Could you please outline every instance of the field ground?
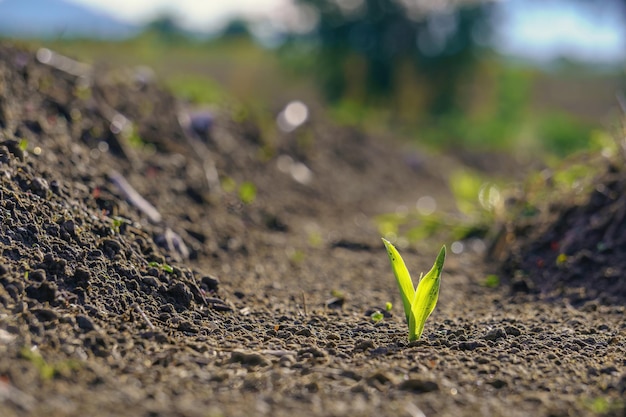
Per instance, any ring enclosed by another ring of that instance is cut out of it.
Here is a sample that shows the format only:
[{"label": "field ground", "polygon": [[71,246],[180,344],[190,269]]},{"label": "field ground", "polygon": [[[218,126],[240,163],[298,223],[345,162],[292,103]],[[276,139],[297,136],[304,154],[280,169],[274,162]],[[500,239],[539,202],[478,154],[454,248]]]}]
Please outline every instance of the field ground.
[{"label": "field ground", "polygon": [[[610,259],[623,258],[624,205],[619,195],[622,168],[602,158],[597,166],[608,166],[591,204],[558,212],[533,217],[544,223],[504,223],[498,230],[506,245],[490,248],[493,262],[486,262],[484,241],[467,239],[462,253],[448,252],[439,302],[420,341],[408,343],[399,296],[380,237],[378,216],[387,212],[401,215],[421,197],[432,196],[441,210],[455,210],[455,198],[448,186],[450,172],[464,167],[457,157],[434,155],[405,144],[381,140],[351,128],[340,128],[315,115],[295,132],[268,134],[246,115],[225,110],[213,112],[207,129],[205,113],[197,114],[141,74],[113,66],[63,70],[38,62],[31,52],[4,44],[0,49],[0,268],[0,415],[5,416],[245,416],[256,415],[349,416],[489,416],[625,416],[626,377],[625,288],[622,265]],[[436,236],[412,245],[397,241],[412,273],[428,270],[442,241]],[[390,315],[376,324],[370,315],[390,301],[394,305]],[[574,277],[567,285],[545,279],[548,272]],[[195,130],[178,120],[181,114],[196,120]],[[580,243],[598,239],[591,250]],[[564,220],[552,228],[554,213]],[[485,280],[498,273],[500,284]]]}]

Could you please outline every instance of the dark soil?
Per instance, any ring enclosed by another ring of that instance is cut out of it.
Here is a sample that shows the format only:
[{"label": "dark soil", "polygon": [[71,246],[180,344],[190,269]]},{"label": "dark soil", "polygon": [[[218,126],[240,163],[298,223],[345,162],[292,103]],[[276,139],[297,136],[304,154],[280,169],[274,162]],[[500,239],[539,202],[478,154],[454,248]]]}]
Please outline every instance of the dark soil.
[{"label": "dark soil", "polygon": [[[536,294],[545,299],[566,298],[576,307],[592,301],[602,304],[626,305],[626,202],[626,172],[623,164],[624,158],[620,156],[614,160],[594,157],[589,162],[605,168],[591,183],[581,202],[576,204],[570,199],[552,201],[544,208],[533,207],[534,213],[523,221],[519,218],[507,225],[509,243],[503,264],[504,274],[513,277],[511,284],[514,291]],[[545,190],[551,190],[548,180],[545,185]]]},{"label": "dark soil", "polygon": [[[372,216],[412,205],[422,195],[435,195],[442,206],[450,203],[444,173],[451,162],[333,126],[316,116],[289,135],[263,127],[237,108],[208,116],[190,112],[143,72],[87,66],[39,51],[38,60],[33,53],[5,44],[0,47],[0,416],[252,416],[425,416],[548,416],[625,415],[626,367],[626,332],[622,268],[609,286],[595,284],[608,266],[623,265],[621,230],[608,233],[611,253],[601,260],[593,250],[591,267],[581,271],[573,260],[582,249],[573,242],[567,251],[572,267],[546,270],[524,269],[529,285],[581,284],[596,289],[573,307],[569,297],[511,296],[508,286],[493,290],[484,286],[485,268],[477,253],[448,256],[439,303],[420,341],[409,343],[397,289]],[[577,218],[623,225],[623,182],[617,181],[610,192],[562,217],[554,233],[581,227],[585,236],[592,233]],[[429,269],[440,241],[401,250],[411,271]],[[375,325],[369,314],[392,300],[393,314]],[[251,181],[258,192],[244,203],[236,187]],[[533,250],[512,251],[518,271]],[[622,264],[610,262],[612,253]]]}]

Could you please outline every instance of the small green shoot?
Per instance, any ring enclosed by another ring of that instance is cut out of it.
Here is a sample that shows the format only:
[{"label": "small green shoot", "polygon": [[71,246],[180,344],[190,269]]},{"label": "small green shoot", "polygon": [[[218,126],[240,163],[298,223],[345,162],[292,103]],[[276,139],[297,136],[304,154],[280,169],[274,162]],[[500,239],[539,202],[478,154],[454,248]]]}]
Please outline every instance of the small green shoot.
[{"label": "small green shoot", "polygon": [[500,284],[500,280],[499,276],[494,274],[491,274],[486,276],[485,279],[483,283],[484,286],[488,288],[497,288]]},{"label": "small green shoot", "polygon": [[51,365],[47,362],[45,360],[39,352],[35,350],[32,350],[24,346],[20,351],[20,356],[25,359],[31,362],[39,372],[41,379],[48,380],[54,377],[56,373],[55,367]]},{"label": "small green shoot", "polygon": [[377,323],[384,319],[384,314],[379,311],[376,311],[370,315],[371,319],[374,323]]},{"label": "small green shoot", "polygon": [[251,182],[246,181],[242,183],[239,187],[238,192],[240,200],[245,204],[249,204],[253,202],[256,198],[257,193],[257,189],[255,185]]},{"label": "small green shoot", "polygon": [[425,275],[420,277],[417,289],[415,289],[408,270],[402,258],[397,250],[390,242],[383,238],[383,242],[388,254],[393,272],[399,287],[406,317],[409,328],[409,341],[414,341],[419,339],[423,332],[425,322],[435,308],[438,299],[441,276],[444,264],[446,253],[446,249],[444,245],[440,251],[431,270]]},{"label": "small green shoot", "polygon": [[146,144],[146,143],[141,137],[136,126],[132,126],[132,129],[131,129],[127,138],[128,143],[132,148],[139,149],[143,148]]},{"label": "small green shoot", "polygon": [[289,251],[288,252],[289,260],[293,265],[297,265],[302,263],[305,259],[307,254],[303,251],[298,249],[294,249]]},{"label": "small green shoot", "polygon": [[51,363],[46,361],[37,349],[30,349],[27,347],[23,347],[19,353],[20,357],[32,363],[39,373],[40,378],[43,380],[49,380],[57,376],[69,377],[72,372],[80,368],[81,364],[77,361],[72,359]]},{"label": "small green shoot", "polygon": [[230,177],[226,176],[222,178],[221,179],[220,184],[223,191],[227,193],[235,192],[236,188],[236,183],[234,179]]},{"label": "small green shoot", "polygon": [[113,216],[112,219],[112,224],[111,229],[114,233],[119,234],[122,226],[127,223],[129,223],[129,220],[119,216]]},{"label": "small green shoot", "polygon": [[172,273],[174,272],[173,267],[165,263],[161,264],[161,263],[154,261],[150,262],[147,264],[152,267],[159,268],[168,273]]},{"label": "small green shoot", "polygon": [[28,149],[28,141],[25,139],[21,139],[19,142],[18,146],[20,150],[25,151]]},{"label": "small green shoot", "polygon": [[626,405],[623,400],[617,400],[613,398],[607,397],[596,397],[594,398],[586,398],[582,400],[583,406],[595,414],[602,415],[610,414],[619,415],[618,412],[624,410]]},{"label": "small green shoot", "polygon": [[393,306],[391,302],[386,302],[385,306],[385,310],[388,312],[390,312],[392,310]]},{"label": "small green shoot", "polygon": [[343,299],[345,298],[345,294],[340,290],[336,289],[332,289],[331,291],[331,295],[336,298],[340,298]]}]

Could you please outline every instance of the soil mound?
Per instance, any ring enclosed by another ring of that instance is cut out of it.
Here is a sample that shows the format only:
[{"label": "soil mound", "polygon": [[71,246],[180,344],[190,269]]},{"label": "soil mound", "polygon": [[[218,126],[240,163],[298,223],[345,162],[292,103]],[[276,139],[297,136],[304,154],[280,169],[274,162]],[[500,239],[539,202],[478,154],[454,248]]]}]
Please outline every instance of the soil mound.
[{"label": "soil mound", "polygon": [[0,49],[0,148],[2,172],[2,256],[5,305],[11,305],[25,295],[36,301],[56,306],[68,302],[96,315],[123,314],[145,297],[150,300],[142,312],[153,318],[164,311],[193,310],[192,303],[230,311],[226,303],[214,298],[218,280],[191,269],[173,267],[177,262],[194,261],[206,271],[230,257],[262,251],[276,235],[301,227],[302,217],[337,219],[340,210],[362,215],[377,209],[368,202],[372,187],[380,189],[381,202],[391,184],[409,183],[406,174],[412,170],[386,167],[384,155],[393,154],[355,131],[334,132],[323,125],[310,123],[297,131],[283,134],[274,131],[274,140],[264,136],[245,108],[230,109],[229,113],[191,112],[158,86],[148,70],[123,70],[87,65],[42,48],[36,54],[5,44]]},{"label": "soil mound", "polygon": [[545,181],[544,186],[549,204],[544,210],[538,210],[534,204],[531,208],[525,201],[523,211],[530,215],[518,217],[508,225],[508,234],[502,236],[508,243],[502,266],[505,276],[514,277],[510,285],[514,292],[526,292],[537,293],[547,298],[564,297],[575,305],[594,300],[603,304],[626,304],[626,219],[626,170],[621,156],[609,159],[597,156],[586,156],[589,166],[602,167],[600,174],[591,174],[594,178],[583,178],[582,181],[588,183],[587,187],[576,186],[584,197],[563,194],[554,190],[550,177]]}]

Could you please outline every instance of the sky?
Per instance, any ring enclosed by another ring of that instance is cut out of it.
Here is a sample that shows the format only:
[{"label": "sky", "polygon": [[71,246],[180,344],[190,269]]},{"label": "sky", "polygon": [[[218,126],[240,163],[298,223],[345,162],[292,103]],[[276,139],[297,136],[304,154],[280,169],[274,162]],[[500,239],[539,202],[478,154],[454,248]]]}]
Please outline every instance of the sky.
[{"label": "sky", "polygon": [[626,2],[607,0],[601,0],[604,7],[593,7],[583,2],[556,0],[521,0],[507,2],[507,7],[503,8],[499,16],[502,23],[495,38],[496,45],[514,55],[523,55],[532,52],[536,60],[547,60],[556,55],[566,55],[573,58],[596,62],[606,62],[614,60],[626,61]]},{"label": "sky", "polygon": [[220,27],[232,17],[239,15],[251,18],[272,18],[272,16],[283,16],[292,3],[290,0],[67,0],[73,3],[85,5],[104,11],[113,16],[133,23],[137,22],[144,23],[166,12],[171,13],[180,19],[181,24],[190,29],[205,31]]}]

